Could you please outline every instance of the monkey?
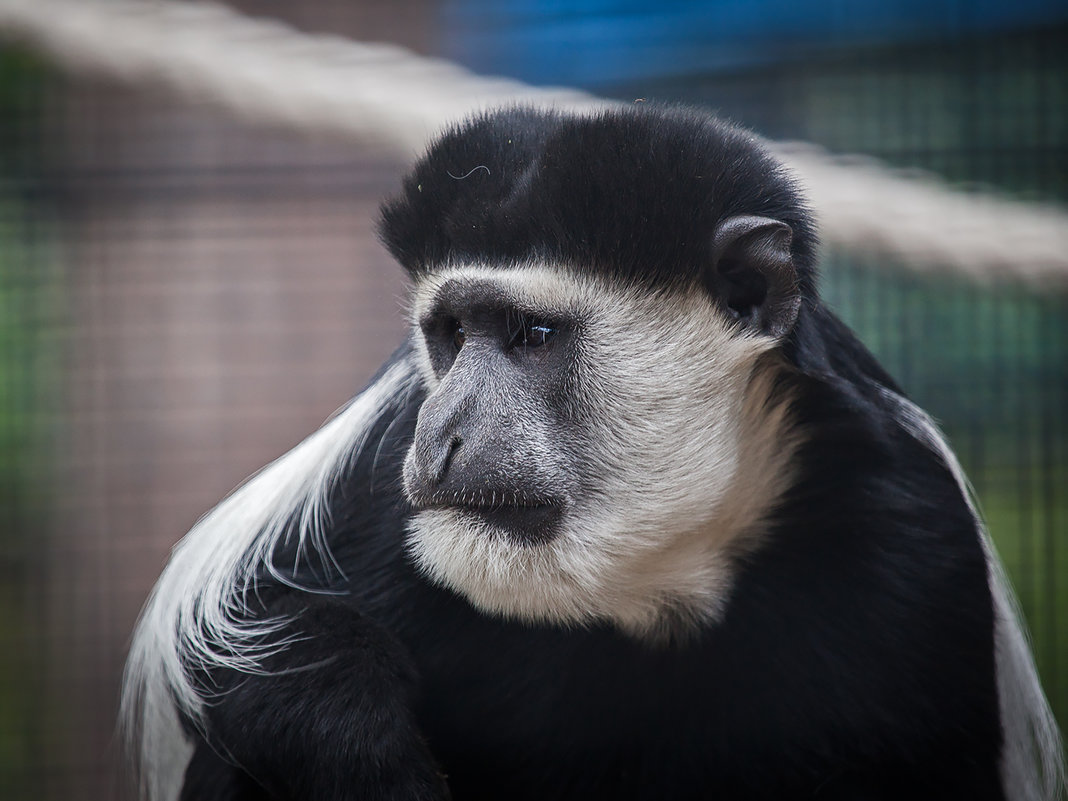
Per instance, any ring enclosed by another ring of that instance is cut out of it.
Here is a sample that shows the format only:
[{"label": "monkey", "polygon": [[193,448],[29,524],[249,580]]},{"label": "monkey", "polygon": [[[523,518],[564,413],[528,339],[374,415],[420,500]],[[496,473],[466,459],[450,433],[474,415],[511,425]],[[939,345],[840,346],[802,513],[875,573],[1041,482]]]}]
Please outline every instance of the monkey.
[{"label": "monkey", "polygon": [[379,236],[411,280],[410,334],[367,387],[312,436],[237,488],[177,545],[137,624],[124,679],[121,715],[149,799],[457,799],[1054,799],[1064,788],[1062,748],[1010,591],[957,461],[936,427],[819,298],[817,227],[797,181],[755,135],[699,109],[644,104],[582,113],[518,106],[479,114],[444,131],[382,208]]}]

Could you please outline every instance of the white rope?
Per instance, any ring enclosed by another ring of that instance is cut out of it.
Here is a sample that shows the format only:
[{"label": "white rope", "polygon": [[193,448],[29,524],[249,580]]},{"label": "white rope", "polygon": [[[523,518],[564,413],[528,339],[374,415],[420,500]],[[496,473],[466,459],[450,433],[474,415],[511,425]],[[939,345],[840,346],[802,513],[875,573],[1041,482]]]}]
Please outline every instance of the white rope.
[{"label": "white rope", "polygon": [[[219,5],[168,0],[0,0],[0,32],[41,52],[75,75],[96,74],[138,85],[162,86],[194,101],[208,101],[247,119],[313,133],[374,141],[392,148],[408,159],[419,153],[436,131],[478,109],[521,102],[587,111],[614,104],[575,90],[531,87],[516,81],[482,77],[446,61],[421,57],[394,45],[357,43],[334,36],[304,34],[276,21],[249,18]],[[871,161],[835,158],[810,147],[779,145],[774,147],[799,175],[816,210],[825,243],[857,253],[891,257],[919,270],[946,269],[980,279],[1007,277],[1034,283],[1068,283],[1068,213],[1056,207],[1013,202],[990,195],[957,193],[933,179],[898,173]]]},{"label": "white rope", "polygon": [[852,157],[835,158],[809,145],[779,144],[774,149],[800,175],[818,216],[823,240],[832,245],[854,253],[889,256],[919,270],[939,268],[980,280],[1007,278],[1035,284],[1068,285],[1068,213],[1054,206],[1009,201],[990,194],[956,192],[933,176],[916,177],[886,168],[875,160]]},{"label": "white rope", "polygon": [[274,20],[249,18],[217,4],[134,0],[0,0],[0,29],[40,51],[74,75],[97,74],[132,84],[162,85],[189,99],[214,103],[252,121],[280,125],[310,133],[372,139],[398,150],[407,158],[416,156],[445,124],[462,118],[474,110],[522,101],[582,109],[604,102],[574,90],[535,89],[515,81],[479,77],[448,61],[419,57],[396,45],[355,43],[337,36],[304,34]]}]

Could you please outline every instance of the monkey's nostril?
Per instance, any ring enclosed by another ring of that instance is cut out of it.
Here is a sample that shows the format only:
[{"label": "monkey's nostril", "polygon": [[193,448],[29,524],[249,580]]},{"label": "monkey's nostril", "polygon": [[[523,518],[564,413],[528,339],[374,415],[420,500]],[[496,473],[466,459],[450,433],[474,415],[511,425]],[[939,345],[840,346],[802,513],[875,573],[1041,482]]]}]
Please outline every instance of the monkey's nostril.
[{"label": "monkey's nostril", "polygon": [[450,441],[448,451],[442,467],[441,474],[439,481],[444,478],[447,473],[456,453],[460,448],[462,444],[461,438],[455,435]]},{"label": "monkey's nostril", "polygon": [[438,462],[430,472],[431,484],[436,486],[440,484],[444,481],[456,453],[462,445],[462,439],[458,436],[453,436],[449,441],[448,446],[443,449],[443,453]]}]

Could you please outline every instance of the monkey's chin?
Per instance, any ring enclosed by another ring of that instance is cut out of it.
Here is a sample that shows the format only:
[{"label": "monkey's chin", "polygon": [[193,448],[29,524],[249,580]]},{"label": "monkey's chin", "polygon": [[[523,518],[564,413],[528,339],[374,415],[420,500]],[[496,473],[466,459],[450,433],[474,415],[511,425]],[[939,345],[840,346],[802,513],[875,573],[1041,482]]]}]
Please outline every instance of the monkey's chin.
[{"label": "monkey's chin", "polygon": [[539,622],[582,622],[589,610],[577,598],[581,593],[562,563],[561,554],[567,551],[564,514],[560,507],[524,507],[517,516],[513,509],[486,514],[485,510],[466,507],[433,507],[418,512],[409,522],[408,550],[419,568],[433,581],[461,594],[482,611],[501,616]]}]

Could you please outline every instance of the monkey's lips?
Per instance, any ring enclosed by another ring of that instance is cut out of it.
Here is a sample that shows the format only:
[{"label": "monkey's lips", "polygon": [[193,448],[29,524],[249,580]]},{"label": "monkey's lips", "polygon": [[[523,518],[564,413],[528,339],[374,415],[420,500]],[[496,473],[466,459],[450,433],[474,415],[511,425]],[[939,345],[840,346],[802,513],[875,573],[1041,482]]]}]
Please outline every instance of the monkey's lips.
[{"label": "monkey's lips", "polygon": [[557,534],[563,515],[563,505],[554,501],[538,499],[522,499],[508,498],[492,503],[473,501],[469,498],[436,495],[425,499],[411,498],[413,505],[418,509],[434,509],[451,511],[487,524],[494,530],[498,530],[526,544],[532,545],[549,541]]}]

